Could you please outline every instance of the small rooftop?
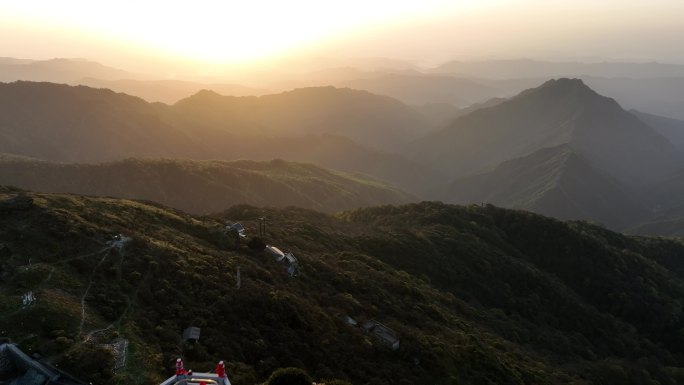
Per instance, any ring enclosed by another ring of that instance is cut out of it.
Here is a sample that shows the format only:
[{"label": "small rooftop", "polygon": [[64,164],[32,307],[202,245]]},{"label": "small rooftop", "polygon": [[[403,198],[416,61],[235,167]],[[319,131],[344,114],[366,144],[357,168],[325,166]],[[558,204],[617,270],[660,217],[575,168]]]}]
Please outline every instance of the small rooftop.
[{"label": "small rooftop", "polygon": [[237,232],[240,237],[246,237],[245,230],[244,226],[240,223],[239,222],[235,222],[230,225],[226,226],[226,230],[232,230],[236,232]]},{"label": "small rooftop", "polygon": [[396,350],[399,348],[400,342],[395,332],[390,328],[373,319],[366,321],[361,325],[362,330],[367,333],[374,335],[376,337],[394,350]]}]

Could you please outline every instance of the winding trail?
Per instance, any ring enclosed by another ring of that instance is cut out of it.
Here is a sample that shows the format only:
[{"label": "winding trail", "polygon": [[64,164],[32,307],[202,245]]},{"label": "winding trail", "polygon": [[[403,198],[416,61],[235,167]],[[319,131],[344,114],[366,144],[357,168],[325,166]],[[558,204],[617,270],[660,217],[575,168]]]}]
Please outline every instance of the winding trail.
[{"label": "winding trail", "polygon": [[94,282],[94,276],[97,270],[106,259],[111,253],[112,247],[107,247],[102,257],[98,263],[93,270],[90,279],[88,286],[82,296],[80,301],[81,305],[81,319],[77,335],[81,336],[83,332],[83,325],[84,327],[86,313],[85,308],[85,300]]}]

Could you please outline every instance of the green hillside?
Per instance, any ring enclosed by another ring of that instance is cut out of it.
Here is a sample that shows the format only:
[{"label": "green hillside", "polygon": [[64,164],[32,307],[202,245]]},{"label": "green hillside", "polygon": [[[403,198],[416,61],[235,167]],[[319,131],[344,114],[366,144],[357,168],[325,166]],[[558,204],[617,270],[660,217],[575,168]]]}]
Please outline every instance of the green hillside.
[{"label": "green hillside", "polygon": [[[428,203],[354,210],[335,217],[301,209],[261,209],[238,205],[219,217],[193,217],[159,206],[124,200],[32,193],[33,207],[0,205],[0,331],[28,352],[38,352],[71,372],[99,384],[152,384],[169,375],[176,356],[182,355],[191,369],[209,369],[217,359],[226,359],[233,384],[254,384],[265,380],[276,367],[304,367],[315,379],[337,377],[361,384],[675,384],[684,382],[684,353],[682,300],[684,296],[684,245],[675,241],[628,237],[579,222],[564,223],[533,214],[496,208]],[[266,242],[294,252],[300,263],[300,276],[289,278],[284,264],[258,251],[262,246],[255,236],[258,217],[266,217]],[[376,319],[394,330],[402,343],[394,352],[372,336],[345,323],[345,315],[358,320]],[[126,365],[112,376],[113,355],[101,345],[120,337],[130,341]],[[241,220],[251,238],[235,250],[234,238],[221,230],[225,221]],[[181,331],[190,325],[201,327],[201,338],[197,344],[181,342]],[[121,250],[106,245],[118,232],[132,239]],[[22,308],[20,295],[30,289],[38,301]],[[0,196],[4,200],[18,193],[6,187]],[[241,266],[241,288],[236,289],[235,270]]]},{"label": "green hillside", "polygon": [[406,203],[417,199],[391,186],[362,175],[345,173],[321,168],[314,165],[276,160],[268,162],[242,161],[206,161],[147,159],[134,159],[102,164],[63,164],[0,156],[0,184],[10,185],[35,191],[55,192],[149,200],[192,213],[209,213],[218,212],[238,203],[277,207],[294,206],[332,212],[373,205]]}]

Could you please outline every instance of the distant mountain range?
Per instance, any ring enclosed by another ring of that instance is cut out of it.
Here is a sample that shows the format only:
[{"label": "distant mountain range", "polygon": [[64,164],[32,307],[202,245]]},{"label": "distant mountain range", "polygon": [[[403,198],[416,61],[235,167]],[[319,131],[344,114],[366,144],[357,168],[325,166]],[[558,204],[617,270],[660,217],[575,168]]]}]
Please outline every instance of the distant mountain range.
[{"label": "distant mountain range", "polygon": [[558,62],[524,59],[514,59],[512,60],[453,61],[447,62],[438,66],[432,70],[433,73],[494,79],[557,77],[573,77],[584,76],[642,78],[684,77],[684,65],[676,64],[668,64],[653,62],[635,63],[627,62],[598,62],[594,63],[576,62]]},{"label": "distant mountain range", "polygon": [[84,59],[74,59],[58,58],[47,60],[28,60],[8,58],[2,58],[0,61],[0,82],[10,82],[18,80],[35,81],[42,81],[58,83],[72,83],[84,78],[95,78],[107,80],[128,79],[133,79],[138,77],[138,75],[122,70]]},{"label": "distant mountain range", "polygon": [[418,73],[405,74],[401,73],[359,73],[359,78],[351,80],[334,82],[335,85],[349,87],[355,89],[366,90],[375,94],[386,95],[396,98],[410,105],[420,105],[432,103],[446,103],[460,107],[466,107],[476,102],[482,101],[501,94],[501,90],[474,79],[434,75],[422,75]]},{"label": "distant mountain range", "polygon": [[137,96],[142,98],[150,102],[161,102],[167,104],[172,104],[204,89],[210,89],[216,92],[224,95],[239,96],[248,96],[268,94],[268,90],[243,86],[236,84],[214,83],[205,83],[177,80],[137,80],[123,79],[109,80],[94,78],[83,78],[77,81],[68,83],[84,85],[95,88],[106,88],[115,91]]},{"label": "distant mountain range", "polygon": [[[551,78],[566,77],[581,78],[593,89],[602,94],[611,96],[626,108],[684,120],[684,66],[676,64],[604,62],[600,63],[556,62],[532,60],[501,60],[450,62],[440,66],[441,70],[421,70],[417,67],[385,60],[356,61],[351,60],[343,67],[331,60],[329,68],[293,73],[272,74],[268,73],[237,77],[232,74],[210,77],[185,76],[178,74],[179,78],[167,78],[160,74],[136,74],[82,59],[30,60],[0,57],[0,81],[10,82],[18,80],[45,81],[105,88],[138,96],[152,102],[158,101],[171,104],[203,89],[211,89],[223,95],[241,96],[270,94],[295,88],[326,86],[347,87],[389,96],[418,107],[429,104],[448,104],[456,108],[463,108],[474,103],[480,103],[492,98],[512,96],[526,89],[535,87]],[[441,122],[438,111],[438,117],[427,117],[432,121]]]},{"label": "distant mountain range", "polygon": [[[314,164],[346,172],[365,174],[419,197],[458,203],[493,203],[508,207],[531,210],[560,218],[593,220],[617,229],[632,229],[667,214],[662,210],[676,210],[684,204],[661,186],[676,186],[684,167],[682,121],[624,110],[615,100],[599,95],[579,79],[557,79],[525,91],[509,99],[497,98],[459,110],[437,105],[429,112],[420,112],[396,100],[362,91],[322,86],[257,97],[231,97],[204,90],[173,105],[150,103],[135,97],[106,90],[45,83],[18,82],[0,85],[0,152],[51,161],[78,163],[102,163],[133,157],[270,161],[275,158]],[[426,114],[440,115],[444,122],[431,131]],[[334,209],[348,207],[335,204]]]},{"label": "distant mountain range", "polygon": [[278,160],[267,162],[243,161],[203,161],[148,159],[132,159],[102,164],[61,164],[14,157],[0,156],[0,183],[36,191],[69,193],[155,201],[190,213],[205,214],[218,212],[238,204],[279,207],[294,206],[330,212],[375,205],[405,203],[418,199],[391,187],[360,175],[354,175],[325,169],[309,164],[295,163]]},{"label": "distant mountain range", "polygon": [[[684,156],[666,137],[634,115],[622,109],[614,100],[598,95],[579,80],[560,79],[548,82],[537,88],[526,91],[511,99],[457,118],[450,126],[430,134],[414,143],[406,153],[452,176],[455,180],[433,191],[432,197],[448,202],[461,203],[490,202],[499,205],[529,210],[564,219],[591,219],[615,228],[626,229],[651,217],[667,202],[678,196],[674,189],[659,189],[659,195],[653,192],[657,186],[672,182],[684,167]],[[670,139],[676,137],[676,122],[650,117]],[[671,208],[684,206],[684,200],[669,204]]]},{"label": "distant mountain range", "polygon": [[[275,158],[314,163],[340,170],[365,173],[391,182],[409,191],[423,190],[433,174],[429,169],[400,156],[373,149],[372,145],[398,144],[426,129],[419,113],[390,98],[371,95],[366,92],[331,88],[304,89],[263,98],[241,98],[225,97],[206,91],[184,100],[173,106],[146,102],[139,98],[106,90],[46,83],[17,82],[0,85],[0,153],[4,153],[60,162],[97,163],[132,157],[154,157],[233,160],[238,159],[270,160]],[[312,134],[329,131],[331,127],[363,140],[364,146],[344,137]]]}]

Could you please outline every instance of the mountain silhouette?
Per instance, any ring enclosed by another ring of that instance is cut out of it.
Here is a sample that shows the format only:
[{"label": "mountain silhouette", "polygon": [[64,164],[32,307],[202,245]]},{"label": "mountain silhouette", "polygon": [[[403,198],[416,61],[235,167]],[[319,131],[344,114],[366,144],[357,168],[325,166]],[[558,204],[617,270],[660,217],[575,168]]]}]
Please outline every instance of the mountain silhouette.
[{"label": "mountain silhouette", "polygon": [[106,161],[130,157],[149,156],[190,157],[202,155],[200,143],[191,136],[166,122],[159,108],[139,98],[123,94],[118,94],[106,89],[96,89],[83,86],[71,86],[49,83],[21,82],[0,84],[0,153],[7,153],[57,161],[86,162]]},{"label": "mountain silhouette", "polygon": [[361,144],[341,135],[315,134],[328,131],[332,128],[373,141],[398,144],[417,127],[412,122],[423,117],[396,100],[359,91],[330,88],[302,90],[261,98],[245,98],[225,97],[210,91],[203,91],[172,106],[159,103],[149,103],[139,98],[103,89],[47,83],[15,82],[0,85],[0,153],[60,162],[99,163],[134,157],[150,157],[235,160],[239,159],[268,160],[279,158],[301,162],[311,162],[343,171],[364,173],[390,182],[412,192],[425,188],[433,177],[434,171],[402,156],[375,149],[367,143]]},{"label": "mountain silhouette", "polygon": [[189,119],[194,119],[194,125],[202,127],[212,127],[234,132],[242,125],[249,124],[261,128],[262,132],[272,135],[287,136],[297,136],[307,134],[332,134],[345,136],[357,142],[383,150],[393,150],[422,135],[431,127],[420,113],[392,98],[372,94],[368,92],[343,88],[325,87],[311,87],[275,94],[256,97],[241,97],[223,96],[211,91],[205,90],[174,104],[173,110]]},{"label": "mountain silhouette", "polygon": [[428,165],[439,169],[455,178],[484,172],[492,169],[502,162],[531,154],[541,149],[566,144],[595,168],[633,187],[656,183],[677,171],[682,165],[682,156],[671,143],[636,117],[622,109],[614,100],[597,94],[578,79],[560,79],[548,81],[539,87],[525,91],[510,99],[494,106],[480,109],[458,118],[445,128],[429,134],[408,146],[406,153]]},{"label": "mountain silhouette", "polygon": [[62,83],[76,83],[81,79],[87,77],[96,78],[105,80],[132,79],[137,77],[135,74],[85,59],[79,59],[57,58],[46,60],[25,60],[6,58],[0,61],[0,82],[11,82],[19,80],[28,81],[36,81]]}]

